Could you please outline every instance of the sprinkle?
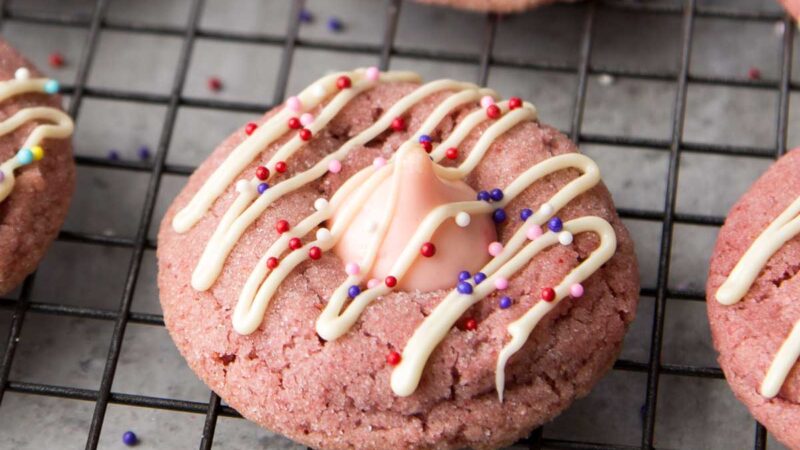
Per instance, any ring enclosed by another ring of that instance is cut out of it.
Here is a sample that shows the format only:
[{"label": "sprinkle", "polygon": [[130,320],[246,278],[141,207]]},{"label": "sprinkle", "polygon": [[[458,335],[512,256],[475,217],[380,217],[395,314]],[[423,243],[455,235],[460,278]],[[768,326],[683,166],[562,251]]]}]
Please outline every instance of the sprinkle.
[{"label": "sprinkle", "polygon": [[305,141],[309,141],[313,136],[312,131],[306,128],[303,128],[299,130],[298,134],[301,140]]},{"label": "sprinkle", "polygon": [[576,283],[570,286],[570,295],[575,298],[579,298],[583,296],[584,292],[584,288],[580,283]]},{"label": "sprinkle", "polygon": [[335,32],[339,32],[343,30],[344,26],[340,19],[334,16],[333,16],[328,19],[327,26],[330,31]]},{"label": "sprinkle", "polygon": [[328,167],[329,172],[333,173],[335,174],[340,172],[342,168],[342,163],[338,160],[334,159],[329,162]]},{"label": "sprinkle", "polygon": [[314,120],[314,116],[309,113],[305,113],[301,115],[299,120],[302,125],[306,127],[312,124]]},{"label": "sprinkle", "polygon": [[431,242],[427,242],[422,245],[420,249],[420,253],[425,257],[430,257],[434,256],[436,252],[436,249],[435,245]]},{"label": "sprinkle", "polygon": [[312,93],[315,97],[319,98],[323,98],[327,95],[327,91],[325,87],[321,84],[315,84],[312,88]]},{"label": "sprinkle", "polygon": [[493,189],[489,192],[490,196],[493,201],[500,201],[503,199],[504,195],[502,190],[498,188],[494,188],[496,189]]},{"label": "sprinkle", "polygon": [[748,71],[748,78],[753,81],[760,80],[762,75],[760,70],[759,69],[755,67],[751,67]]},{"label": "sprinkle", "polygon": [[615,83],[615,79],[613,75],[607,74],[603,73],[605,74],[601,74],[598,78],[598,83],[602,86],[610,86]]},{"label": "sprinkle", "polygon": [[503,277],[499,277],[495,279],[494,284],[496,289],[500,290],[504,290],[508,287],[509,283],[507,279]]},{"label": "sprinkle", "polygon": [[482,201],[490,201],[491,197],[491,196],[488,191],[483,190],[478,192],[477,196],[477,200]]},{"label": "sprinkle", "polygon": [[520,211],[520,218],[523,222],[533,215],[533,211],[528,208],[526,208]]},{"label": "sprinkle", "polygon": [[469,331],[473,331],[476,330],[478,325],[476,320],[473,318],[469,318],[465,320],[464,324],[464,328]]},{"label": "sprinkle", "polygon": [[402,357],[401,357],[400,353],[399,353],[395,351],[391,351],[387,354],[386,359],[386,361],[388,365],[394,366],[398,365],[400,362]]},{"label": "sprinkle", "polygon": [[275,257],[269,257],[266,262],[268,269],[274,269],[278,267],[279,263],[278,259]]},{"label": "sprinkle", "polygon": [[48,62],[50,66],[55,68],[59,68],[63,66],[65,62],[65,58],[64,57],[61,53],[57,52],[52,52],[48,57]]},{"label": "sprinkle", "polygon": [[53,79],[50,79],[45,82],[44,87],[44,92],[50,94],[55,94],[59,92],[60,90],[60,85],[58,81]]},{"label": "sprinkle", "polygon": [[360,267],[357,263],[351,262],[350,262],[346,264],[345,268],[345,272],[349,275],[358,275],[360,272]]},{"label": "sprinkle", "polygon": [[486,111],[487,116],[491,119],[496,119],[500,117],[502,112],[498,106],[494,104],[487,106]]},{"label": "sprinkle", "polygon": [[489,95],[488,95],[481,97],[480,104],[482,108],[487,108],[490,106],[495,104],[495,101],[493,97]]},{"label": "sprinkle", "polygon": [[496,256],[500,254],[503,250],[503,244],[495,241],[495,242],[490,243],[488,247],[488,253],[492,256]]},{"label": "sprinkle", "polygon": [[502,309],[506,309],[510,307],[511,307],[513,302],[511,298],[507,296],[502,296],[499,302],[499,307]]},{"label": "sprinkle", "polygon": [[270,173],[269,169],[264,166],[260,166],[256,168],[255,174],[256,178],[263,181],[268,179],[270,175]]},{"label": "sprinkle", "polygon": [[212,91],[219,91],[223,88],[223,84],[220,78],[216,77],[209,77],[207,81],[207,87]]},{"label": "sprinkle", "polygon": [[565,245],[570,245],[573,241],[573,234],[566,230],[564,231],[559,232],[558,237],[560,244]]},{"label": "sprinkle", "polygon": [[505,210],[501,208],[497,208],[493,213],[492,217],[495,223],[501,223],[505,221],[507,217]]},{"label": "sprinkle", "polygon": [[373,161],[373,166],[376,168],[380,168],[386,165],[387,162],[385,158],[381,157],[376,157]]},{"label": "sprinkle", "polygon": [[119,152],[115,149],[112,149],[108,151],[107,158],[110,160],[114,161],[118,161],[120,158]]},{"label": "sprinkle", "polygon": [[449,159],[454,160],[458,158],[458,149],[454,147],[453,147],[446,149],[445,156]]},{"label": "sprinkle", "polygon": [[19,150],[16,156],[21,165],[26,165],[32,163],[34,158],[31,150],[27,148],[24,148]]},{"label": "sprinkle", "polygon": [[513,97],[509,98],[508,103],[509,110],[514,110],[521,107],[523,103],[521,99],[518,97]]},{"label": "sprinkle", "polygon": [[286,162],[282,161],[278,161],[275,165],[275,169],[278,173],[282,173],[286,172],[287,168],[287,166]]},{"label": "sprinkle", "polygon": [[480,272],[478,272],[473,276],[473,280],[474,280],[476,285],[479,284],[487,278],[487,277],[484,273]]},{"label": "sprinkle", "polygon": [[297,130],[298,129],[302,128],[302,125],[298,117],[291,117],[291,118],[287,120],[287,126],[291,129]]},{"label": "sprinkle", "polygon": [[537,224],[533,224],[526,232],[526,237],[530,240],[534,240],[541,236],[543,232],[542,228],[538,225]]},{"label": "sprinkle", "polygon": [[420,144],[426,152],[426,153],[430,153],[432,151],[433,147],[431,142],[421,142],[421,144]]},{"label": "sprinkle", "polygon": [[392,120],[391,126],[392,130],[396,132],[401,132],[406,130],[407,126],[405,119],[401,117],[397,117]]},{"label": "sprinkle", "polygon": [[25,81],[23,80],[28,80],[30,77],[30,70],[24,67],[21,67],[16,70],[14,75],[16,80]]},{"label": "sprinkle", "polygon": [[460,272],[459,273],[458,277],[459,281],[465,281],[469,280],[472,276],[470,272],[465,270]]},{"label": "sprinkle", "polygon": [[237,192],[242,193],[244,193],[250,190],[250,185],[249,181],[245,180],[238,180],[236,184],[235,188]]},{"label": "sprinkle", "polygon": [[316,233],[316,238],[318,242],[324,243],[330,241],[331,238],[332,240],[332,235],[330,231],[326,228],[319,228]]},{"label": "sprinkle", "polygon": [[31,148],[31,150],[33,157],[34,161],[38,161],[42,159],[44,156],[44,150],[41,146],[37,145]]},{"label": "sprinkle", "polygon": [[304,23],[311,23],[313,20],[313,14],[309,11],[305,9],[304,9],[300,11],[299,16],[299,20]]},{"label": "sprinkle", "polygon": [[539,211],[540,211],[542,215],[549,216],[554,213],[554,208],[548,203],[543,203],[540,207]]},{"label": "sprinkle", "polygon": [[552,217],[548,222],[547,225],[550,231],[554,232],[558,232],[562,230],[563,226],[563,223],[560,218],[556,217]]},{"label": "sprinkle", "polygon": [[288,245],[290,249],[295,250],[299,249],[302,245],[302,241],[297,237],[292,237],[289,241]]},{"label": "sprinkle", "polygon": [[262,183],[259,183],[257,187],[257,190],[259,194],[263,194],[269,188],[269,184],[267,183]]},{"label": "sprinkle", "polygon": [[258,128],[257,124],[253,122],[250,122],[245,125],[244,131],[248,136],[252,135],[254,131]]},{"label": "sprinkle", "polygon": [[468,295],[473,293],[473,289],[472,285],[468,282],[464,281],[457,283],[457,289],[459,293],[463,294]]},{"label": "sprinkle", "polygon": [[149,160],[151,156],[151,152],[148,146],[142,145],[144,146],[140,146],[137,152],[138,157],[142,160]]},{"label": "sprinkle", "polygon": [[373,66],[368,68],[367,69],[365,75],[368,80],[373,81],[378,81],[380,77],[380,71],[377,67]]},{"label": "sprinkle", "polygon": [[387,287],[394,288],[397,284],[397,278],[393,276],[389,275],[383,280]]},{"label": "sprinkle", "polygon": [[276,222],[275,226],[276,230],[279,234],[282,234],[290,230],[290,226],[287,220],[281,219]]},{"label": "sprinkle", "polygon": [[328,200],[324,198],[317,198],[314,202],[314,206],[315,210],[320,211],[321,211],[327,208],[329,204]]},{"label": "sprinkle", "polygon": [[547,302],[552,302],[555,298],[555,292],[553,288],[548,287],[541,289],[541,299]]},{"label": "sprinkle", "polygon": [[419,140],[418,138],[419,143],[423,143],[428,142],[428,143],[432,142],[432,138],[429,135],[423,134],[424,135],[420,135]]},{"label": "sprinkle", "polygon": [[372,289],[376,287],[380,284],[380,280],[379,280],[376,278],[370,278],[372,279],[368,280],[367,285],[368,289]]},{"label": "sprinkle", "polygon": [[337,77],[336,84],[337,88],[341,90],[349,88],[352,86],[352,82],[350,78],[345,75],[343,75],[338,78]]},{"label": "sprinkle", "polygon": [[457,213],[455,217],[455,221],[458,226],[464,228],[462,227],[466,227],[470,224],[471,220],[471,216],[467,213],[462,211],[462,212]]},{"label": "sprinkle", "polygon": [[348,295],[350,298],[354,298],[358,296],[361,292],[361,290],[359,286],[355,285],[351,285],[348,289]]},{"label": "sprinkle", "polygon": [[286,105],[289,110],[296,112],[298,112],[302,110],[302,103],[299,98],[300,97],[294,96],[290,96],[286,101]]},{"label": "sprinkle", "polygon": [[313,260],[317,260],[321,258],[322,252],[319,246],[312,246],[309,250],[308,252],[309,258]]},{"label": "sprinkle", "polygon": [[122,436],[122,442],[127,446],[135,446],[138,442],[138,438],[136,434],[132,431],[126,431]]}]

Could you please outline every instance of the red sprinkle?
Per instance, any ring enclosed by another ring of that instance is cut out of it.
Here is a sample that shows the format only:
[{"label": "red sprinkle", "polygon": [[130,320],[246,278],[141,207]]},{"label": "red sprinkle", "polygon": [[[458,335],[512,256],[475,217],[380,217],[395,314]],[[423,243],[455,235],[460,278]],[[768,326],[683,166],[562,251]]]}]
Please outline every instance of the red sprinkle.
[{"label": "red sprinkle", "polygon": [[302,245],[302,243],[300,239],[296,237],[294,237],[290,239],[288,244],[290,249],[294,250],[299,249]]},{"label": "red sprinkle", "polygon": [[555,298],[555,292],[553,288],[547,287],[548,288],[543,288],[541,291],[541,297],[543,301],[549,302],[553,301]]},{"label": "red sprinkle", "polygon": [[513,110],[518,108],[522,106],[522,100],[518,97],[510,97],[508,101],[509,110]]},{"label": "red sprinkle", "polygon": [[401,355],[397,352],[395,351],[391,351],[387,354],[386,359],[386,361],[388,365],[394,366],[400,363],[401,359]]},{"label": "red sprinkle", "polygon": [[302,128],[302,125],[298,117],[293,117],[289,119],[288,118],[287,124],[290,129],[298,129]]},{"label": "red sprinkle", "polygon": [[63,66],[65,62],[65,58],[64,57],[61,53],[57,52],[54,52],[50,54],[48,58],[48,62],[50,66],[58,68]]},{"label": "red sprinkle", "polygon": [[258,127],[256,123],[250,122],[245,127],[245,133],[248,135],[252,135],[252,134]]},{"label": "red sprinkle", "polygon": [[287,170],[287,166],[286,162],[282,161],[280,161],[275,164],[275,170],[279,173],[283,173]]},{"label": "red sprinkle", "polygon": [[264,166],[258,166],[256,170],[255,174],[258,179],[263,181],[268,179],[270,175],[270,173],[269,169]]},{"label": "red sprinkle", "polygon": [[501,113],[500,109],[496,104],[492,104],[486,108],[486,113],[488,117],[492,119],[496,119],[500,117]]},{"label": "red sprinkle", "polygon": [[299,135],[302,140],[305,141],[309,141],[312,137],[312,133],[308,128],[304,128],[299,131]]},{"label": "red sprinkle", "polygon": [[477,321],[473,318],[469,318],[465,320],[464,324],[464,328],[469,331],[473,331],[476,330],[478,325]]},{"label": "red sprinkle", "polygon": [[431,242],[427,242],[422,245],[420,249],[420,253],[425,257],[430,257],[434,256],[436,252],[436,248],[434,244]]},{"label": "red sprinkle", "polygon": [[275,269],[279,264],[279,260],[275,257],[269,257],[266,262],[267,267],[270,269]]},{"label": "red sprinkle", "polygon": [[392,130],[396,132],[401,132],[406,130],[407,125],[404,118],[400,117],[397,117],[392,121],[391,126]]},{"label": "red sprinkle", "polygon": [[339,76],[341,77],[337,78],[336,84],[337,86],[340,90],[344,89],[349,88],[352,86],[352,82],[350,78],[347,76]]},{"label": "red sprinkle", "polygon": [[321,257],[322,253],[321,249],[316,246],[314,246],[309,249],[308,253],[309,257],[313,260],[317,260]]},{"label": "red sprinkle", "polygon": [[458,149],[454,147],[452,147],[447,149],[445,154],[448,159],[454,160],[458,158],[458,153],[459,155]]},{"label": "red sprinkle", "polygon": [[389,275],[391,276],[387,276],[384,281],[387,287],[393,288],[394,287],[397,285],[397,281],[396,277]]},{"label": "red sprinkle", "polygon": [[748,78],[751,80],[760,80],[761,78],[761,72],[759,69],[755,67],[751,67],[748,71]]},{"label": "red sprinkle", "polygon": [[210,77],[207,82],[208,88],[213,91],[219,91],[223,88],[223,84],[220,78],[216,77]]},{"label": "red sprinkle", "polygon": [[428,154],[429,153],[432,151],[432,143],[428,141],[420,143],[422,146]]},{"label": "red sprinkle", "polygon": [[287,220],[282,219],[277,221],[275,226],[278,233],[282,234],[286,232],[290,230],[290,226]]}]

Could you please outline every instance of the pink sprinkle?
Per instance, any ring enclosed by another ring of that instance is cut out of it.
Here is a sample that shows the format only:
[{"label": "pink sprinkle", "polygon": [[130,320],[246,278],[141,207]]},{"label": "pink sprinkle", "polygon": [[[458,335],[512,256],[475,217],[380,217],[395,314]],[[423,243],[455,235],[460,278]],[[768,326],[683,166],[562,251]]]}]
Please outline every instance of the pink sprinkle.
[{"label": "pink sprinkle", "polygon": [[351,262],[346,264],[345,269],[346,273],[349,275],[356,275],[360,273],[360,267],[357,263]]},{"label": "pink sprinkle", "polygon": [[373,66],[374,67],[369,67],[366,71],[366,78],[369,80],[373,81],[377,81],[378,80],[380,76],[380,72],[378,68]]},{"label": "pink sprinkle", "polygon": [[488,249],[488,253],[492,256],[496,256],[500,254],[503,250],[503,245],[499,242],[493,242],[489,244]]},{"label": "pink sprinkle", "polygon": [[287,106],[291,111],[295,111],[296,112],[301,110],[302,106],[301,102],[299,98],[295,96],[293,96],[288,98],[286,102]]},{"label": "pink sprinkle", "polygon": [[482,108],[486,108],[495,103],[494,98],[491,96],[487,95],[483,97],[482,97],[480,101]]},{"label": "pink sprinkle", "polygon": [[376,157],[373,161],[373,165],[375,168],[379,168],[385,166],[387,161],[386,160],[385,158],[381,157]]},{"label": "pink sprinkle", "polygon": [[495,288],[499,290],[503,290],[507,288],[509,283],[507,279],[502,277],[500,277],[494,280]]},{"label": "pink sprinkle", "polygon": [[330,172],[335,174],[340,172],[342,168],[342,165],[340,161],[334,159],[329,162],[328,169]]},{"label": "pink sprinkle", "polygon": [[374,288],[379,285],[380,285],[381,281],[375,278],[373,278],[368,281],[367,286],[370,289]]},{"label": "pink sprinkle", "polygon": [[570,295],[575,298],[580,298],[584,293],[584,288],[580,283],[576,283],[570,286]]},{"label": "pink sprinkle", "polygon": [[534,240],[541,236],[542,234],[542,228],[538,225],[533,224],[526,232],[526,237],[530,240]]},{"label": "pink sprinkle", "polygon": [[305,113],[300,116],[300,121],[302,125],[307,127],[308,126],[314,121],[314,116],[309,113]]}]

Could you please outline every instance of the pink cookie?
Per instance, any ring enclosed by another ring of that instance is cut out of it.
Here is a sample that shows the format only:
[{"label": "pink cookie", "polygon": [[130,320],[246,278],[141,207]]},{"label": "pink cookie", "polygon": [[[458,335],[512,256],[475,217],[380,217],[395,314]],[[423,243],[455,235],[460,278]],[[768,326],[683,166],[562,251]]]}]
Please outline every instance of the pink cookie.
[{"label": "pink cookie", "polygon": [[[617,236],[616,251],[582,282],[581,298],[571,298],[569,285],[507,364],[503,400],[499,401],[496,380],[498,357],[511,340],[507,326],[536,305],[547,307],[545,288],[557,285],[602,243],[596,233],[577,233],[562,245],[551,232],[522,243],[554,242],[509,276],[504,290],[496,291],[494,278],[470,288],[491,287],[491,292],[461,315],[429,356],[416,389],[402,396],[395,393],[391,377],[408,363],[409,340],[452,294],[461,302],[473,297],[450,288],[430,291],[391,289],[368,306],[337,340],[323,340],[315,330],[322,311],[330,306],[333,293],[348,276],[365,275],[359,294],[347,304],[351,307],[372,290],[395,284],[394,280],[368,281],[367,268],[349,266],[332,252],[284,246],[322,245],[331,235],[315,227],[295,243],[281,244],[285,252],[271,262],[266,253],[272,244],[318,210],[321,215],[333,205],[332,194],[364,167],[368,173],[394,169],[392,160],[418,141],[406,143],[429,116],[455,94],[475,93],[473,100],[457,103],[429,133],[433,157],[444,167],[456,168],[475,150],[479,139],[521,112],[481,108],[477,87],[457,84],[422,97],[397,118],[392,116],[376,136],[341,158],[342,170],[332,174],[323,161],[320,177],[277,199],[246,228],[207,290],[193,289],[192,275],[210,238],[241,190],[240,199],[262,198],[250,191],[263,175],[269,186],[264,196],[313,166],[377,122],[382,124],[389,109],[408,100],[420,84],[407,80],[381,80],[351,100],[282,165],[268,163],[277,150],[300,133],[291,130],[262,151],[222,192],[195,224],[175,230],[172,222],[204,185],[221,174],[215,172],[237,146],[286,123],[294,126],[292,111],[279,107],[259,119],[257,131],[248,137],[243,127],[225,140],[197,170],[167,212],[158,235],[159,285],[166,326],[189,365],[208,385],[246,418],[311,447],[330,449],[439,448],[494,448],[513,443],[558,414],[576,399],[585,396],[616,359],[628,324],[633,320],[639,292],[637,265],[630,236],[617,216],[609,193],[601,181],[576,196],[556,213],[570,230],[574,219],[595,216],[585,223],[608,223],[604,229]],[[476,191],[505,186],[536,164],[576,152],[574,144],[556,130],[532,120],[523,120],[498,137],[464,181]],[[254,268],[278,276],[297,254],[303,261],[285,276],[250,334],[239,334],[232,318],[244,286]],[[495,239],[506,246],[514,233],[528,230],[519,218],[524,207],[535,211],[581,172],[571,167],[542,178],[503,207],[508,217],[497,226]],[[302,100],[319,123],[335,95],[344,95],[368,82],[356,72],[349,73],[352,80],[316,84]],[[437,146],[472,118],[480,119],[449,157]],[[412,252],[428,254],[432,261],[448,252],[447,246]],[[458,272],[442,271],[440,276],[458,283]],[[486,245],[481,243],[474,252],[489,258]],[[321,96],[327,96],[321,107],[308,104]],[[257,166],[269,165],[270,177]],[[500,307],[503,295],[513,300]],[[533,108],[513,101],[515,108]],[[373,165],[380,156],[386,164]]]},{"label": "pink cookie", "polygon": [[[767,261],[765,268],[749,259],[744,261],[740,267],[753,269],[756,277],[751,286],[741,285],[741,300],[732,304],[723,304],[718,299],[727,300],[726,291],[719,289],[750,247],[763,248],[754,242],[777,217],[800,196],[800,148],[790,152],[779,160],[764,173],[733,207],[720,231],[711,262],[707,285],[707,298],[708,312],[714,344],[719,352],[719,362],[734,393],[749,409],[756,419],[765,425],[778,439],[792,448],[800,448],[800,436],[796,426],[797,416],[800,412],[800,376],[794,360],[787,360],[791,369],[784,382],[780,380],[774,384],[777,395],[772,396],[761,387],[779,349],[800,317],[800,279],[797,275],[800,265],[800,238],[794,237],[784,244],[776,246],[777,250]],[[738,272],[727,285],[734,286],[733,281],[746,279]]]},{"label": "pink cookie", "polygon": [[[5,170],[0,166],[0,253],[0,294],[9,292],[34,270],[64,221],[74,188],[75,178],[75,169],[69,137],[73,125],[61,109],[61,96],[48,94],[45,89],[52,92],[58,86],[53,82],[45,86],[43,77],[33,66],[5,41],[0,41],[0,80],[4,80],[0,86],[0,96],[4,91],[9,93],[0,107],[1,120],[11,122],[14,115],[32,113],[29,120],[20,120],[21,125],[0,137],[0,165],[5,165]],[[47,124],[56,126],[44,133],[45,140],[33,142],[44,150],[40,154],[38,150],[20,156],[25,164],[17,168],[7,167],[18,158],[17,153],[26,145],[26,141],[39,126]],[[43,116],[59,119],[60,124]],[[16,96],[9,92],[17,88]]]},{"label": "pink cookie", "polygon": [[[458,8],[484,12],[511,13],[523,11],[559,1],[575,1],[573,0],[416,0],[422,3],[426,3],[450,6]],[[793,0],[783,0],[787,2]]]}]

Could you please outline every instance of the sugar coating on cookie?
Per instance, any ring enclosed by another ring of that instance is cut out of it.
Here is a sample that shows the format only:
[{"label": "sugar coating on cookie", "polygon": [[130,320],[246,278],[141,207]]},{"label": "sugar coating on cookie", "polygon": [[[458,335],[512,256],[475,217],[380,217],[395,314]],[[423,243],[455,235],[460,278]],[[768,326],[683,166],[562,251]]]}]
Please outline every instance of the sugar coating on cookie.
[{"label": "sugar coating on cookie", "polygon": [[[512,442],[554,415],[591,386],[613,361],[638,296],[638,279],[630,239],[615,214],[594,162],[575,151],[565,137],[538,123],[534,106],[519,100],[499,101],[493,91],[446,79],[420,85],[415,73],[362,70],[325,76],[243,133],[236,133],[203,164],[165,216],[159,238],[159,280],[167,325],[190,365],[222,396],[249,418],[310,445],[333,448],[357,445],[377,448],[389,437],[410,446],[484,446]],[[379,279],[373,270],[383,239],[398,236],[390,231],[409,167],[433,187],[438,181],[461,182],[477,193],[473,200],[447,198],[431,206]],[[443,223],[466,228],[489,217],[498,233],[463,254],[483,261],[476,270],[460,270],[442,258],[438,275],[451,280],[449,289],[401,289],[405,277],[419,261],[435,261],[449,250],[435,235]],[[356,218],[363,236],[360,261],[340,261],[333,249]],[[307,418],[323,413],[318,398],[337,404],[330,416],[349,432],[337,437],[330,425]],[[530,371],[531,363],[552,358],[564,371],[544,379]],[[380,186],[387,187],[383,211],[360,215]],[[497,414],[529,411],[529,401],[548,392],[543,409],[523,419]],[[269,412],[282,403],[280,398],[306,405],[279,419]],[[454,411],[463,409],[462,401],[484,405],[471,419]],[[265,354],[288,365],[256,367]],[[455,420],[466,420],[480,435],[465,435]],[[239,394],[254,389],[266,397],[262,402]],[[264,384],[277,368],[282,382]],[[573,333],[575,338],[553,343],[559,333]],[[546,388],[536,380],[559,384],[558,392]],[[549,355],[543,342],[552,348],[565,346],[561,353]],[[577,324],[575,314],[595,318]],[[326,367],[317,374],[300,366]],[[302,371],[300,380],[285,372]],[[291,380],[301,381],[303,395]],[[220,384],[219,368],[227,381]]]}]

